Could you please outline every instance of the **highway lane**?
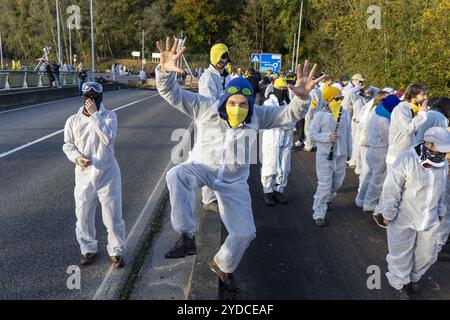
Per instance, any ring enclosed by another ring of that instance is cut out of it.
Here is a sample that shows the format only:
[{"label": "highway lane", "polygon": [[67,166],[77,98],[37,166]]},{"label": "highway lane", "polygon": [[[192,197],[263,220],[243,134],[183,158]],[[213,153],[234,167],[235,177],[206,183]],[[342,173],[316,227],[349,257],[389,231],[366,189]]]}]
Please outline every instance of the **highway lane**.
[{"label": "highway lane", "polygon": [[[77,112],[83,102],[81,96],[69,99],[55,102],[27,109],[9,110],[5,112],[0,112],[0,126],[1,130],[0,139],[0,154],[15,148],[16,147],[45,136],[59,130],[63,129],[65,121],[69,116]],[[127,90],[120,90],[105,93],[104,103],[110,110],[133,101],[154,96],[156,92],[149,91]]]},{"label": "highway lane", "polygon": [[[68,161],[62,151],[63,137],[62,133],[0,159],[0,299],[91,299],[95,293],[110,265],[106,249],[106,231],[101,221],[100,206],[98,206],[96,224],[99,243],[99,259],[97,264],[82,271],[82,290],[68,290],[66,284],[69,274],[65,273],[70,265],[77,265],[80,255],[75,236],[75,221],[73,193],[74,181],[74,165]],[[123,192],[123,208],[127,231],[130,231],[169,161],[172,148],[177,143],[170,141],[173,130],[188,127],[191,121],[179,112],[170,107],[159,96],[151,97],[157,92],[147,91],[122,90],[105,94],[105,104],[110,110],[143,99],[148,99],[117,111],[119,122],[119,128],[116,146],[116,155],[122,172]],[[62,129],[67,118],[78,110],[81,103],[80,97],[36,107],[0,114],[0,154]]]}]

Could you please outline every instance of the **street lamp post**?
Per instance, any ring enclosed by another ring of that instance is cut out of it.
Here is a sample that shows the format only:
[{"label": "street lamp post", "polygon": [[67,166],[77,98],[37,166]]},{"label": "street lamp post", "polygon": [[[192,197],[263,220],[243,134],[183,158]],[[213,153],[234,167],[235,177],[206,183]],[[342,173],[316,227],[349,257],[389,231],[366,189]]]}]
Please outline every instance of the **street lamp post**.
[{"label": "street lamp post", "polygon": [[296,61],[296,40],[297,42],[296,37],[297,36],[294,32],[293,50],[292,53],[292,69],[294,73],[296,69],[295,63]]},{"label": "street lamp post", "polygon": [[73,66],[72,55],[72,45],[71,32],[71,28],[69,28],[69,63],[72,67]]},{"label": "street lamp post", "polygon": [[94,17],[93,4],[93,0],[90,0],[90,9],[91,27],[91,45],[92,63],[92,76],[94,75],[95,71],[95,53],[94,26]]},{"label": "street lamp post", "polygon": [[145,32],[143,29],[142,34],[142,68],[140,69],[144,70],[144,66],[145,54]]},{"label": "street lamp post", "polygon": [[59,2],[60,1],[56,0],[56,7],[57,23],[57,27],[58,45],[58,60],[60,67],[62,64],[62,58],[61,39],[60,25],[59,6]]},{"label": "street lamp post", "polygon": [[0,31],[0,54],[1,66],[1,70],[5,69],[4,68],[3,55],[2,40],[2,36]]},{"label": "street lamp post", "polygon": [[295,66],[297,66],[299,61],[299,50],[300,42],[301,30],[302,24],[303,6],[303,1],[301,1],[300,17],[299,24],[298,35],[297,42],[297,46],[296,51],[297,49],[296,56],[296,61]]}]

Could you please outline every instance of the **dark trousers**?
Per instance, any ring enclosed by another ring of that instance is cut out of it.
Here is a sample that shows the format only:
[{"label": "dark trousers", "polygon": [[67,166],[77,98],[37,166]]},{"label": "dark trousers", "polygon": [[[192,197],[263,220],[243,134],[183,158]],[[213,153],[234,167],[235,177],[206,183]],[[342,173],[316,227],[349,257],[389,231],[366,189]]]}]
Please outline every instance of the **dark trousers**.
[{"label": "dark trousers", "polygon": [[306,137],[305,134],[305,120],[304,118],[297,122],[296,127],[296,131],[294,131],[294,142],[299,141],[304,141]]},{"label": "dark trousers", "polygon": [[83,94],[82,89],[82,87],[85,82],[85,81],[80,80],[80,87],[79,85],[80,96],[84,95]]},{"label": "dark trousers", "polygon": [[53,83],[55,80],[54,76],[52,75],[54,74],[48,73],[49,86],[50,88],[53,87]]}]

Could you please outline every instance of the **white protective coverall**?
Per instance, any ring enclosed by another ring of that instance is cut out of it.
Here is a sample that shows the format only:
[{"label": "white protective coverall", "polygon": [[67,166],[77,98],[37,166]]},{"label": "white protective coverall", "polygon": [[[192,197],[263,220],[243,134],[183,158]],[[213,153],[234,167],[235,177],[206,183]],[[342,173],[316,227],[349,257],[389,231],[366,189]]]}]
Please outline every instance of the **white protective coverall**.
[{"label": "white protective coverall", "polygon": [[448,128],[449,126],[449,122],[447,118],[442,113],[437,111],[432,110],[427,113],[427,119],[424,124],[420,127],[416,134],[416,141],[419,143],[424,141],[424,136],[426,131],[431,128],[434,127],[439,127]]},{"label": "white protective coverall", "polygon": [[311,100],[311,104],[307,114],[305,118],[305,150],[310,151],[315,147],[315,143],[312,141],[310,131],[311,126],[314,116],[315,112],[317,112],[320,108],[320,106],[324,103],[322,97],[322,90],[321,92],[317,86],[316,88],[315,88],[311,91],[310,96]]},{"label": "white protective coverall", "polygon": [[437,259],[438,247],[437,243],[439,223],[439,217],[444,217],[446,213],[445,199],[448,168],[448,164],[441,168],[426,169],[419,163],[420,159],[415,149],[411,149],[400,154],[388,174],[384,184],[382,197],[384,213],[384,218],[390,220],[387,230],[388,248],[389,252],[387,256],[388,268],[387,277],[391,286],[398,290],[411,282],[417,282]]},{"label": "white protective coverall", "polygon": [[[227,83],[232,80],[228,77],[224,78],[216,68],[212,64],[205,71],[202,75],[199,81],[199,94],[200,94],[213,100],[217,100],[222,94]],[[202,203],[207,204],[217,201],[217,197],[211,189],[207,187],[202,187]]]},{"label": "white protective coverall", "polygon": [[[262,159],[261,180],[263,187],[264,193],[271,193],[275,192],[283,193],[288,181],[288,177],[291,169],[291,154],[293,143],[293,129],[296,124],[292,124],[283,128],[277,128],[263,131],[262,136]],[[264,106],[271,106],[280,107],[278,99],[274,94],[270,94],[269,99],[264,102]],[[287,105],[284,100],[282,107]]]},{"label": "white protective coverall", "polygon": [[342,106],[348,111],[351,116],[352,114],[352,107],[350,99],[351,90],[354,88],[353,84],[350,82],[343,88],[342,93],[343,97]]},{"label": "white protective coverall", "polygon": [[185,232],[189,235],[193,235],[196,229],[194,216],[195,208],[196,190],[206,185],[215,191],[219,205],[221,218],[229,234],[214,260],[221,270],[226,273],[232,273],[237,267],[245,251],[255,236],[256,229],[254,224],[248,182],[250,160],[257,162],[257,157],[249,160],[253,145],[257,138],[258,129],[269,129],[294,124],[305,116],[310,100],[303,101],[295,97],[287,107],[255,106],[251,122],[236,129],[231,129],[226,122],[220,118],[218,102],[197,94],[181,89],[177,83],[174,74],[162,73],[159,65],[156,70],[157,86],[160,95],[174,107],[194,120],[198,129],[198,139],[186,162],[173,168],[166,176],[172,209],[171,214],[172,227],[179,233]]},{"label": "white protective coverall", "polygon": [[145,81],[147,78],[147,76],[144,70],[141,70],[139,76],[139,77],[141,81]]},{"label": "white protective coverall", "polygon": [[81,107],[77,114],[70,117],[66,123],[64,133],[64,143],[63,150],[70,161],[75,162],[78,157],[82,156],[92,161],[92,165],[84,169],[77,165],[75,169],[75,191],[74,191],[77,221],[76,226],[76,236],[81,248],[82,255],[89,253],[97,253],[98,249],[95,226],[95,216],[98,197],[102,207],[102,214],[103,222],[108,232],[108,244],[107,249],[110,256],[121,256],[126,244],[125,224],[122,218],[121,176],[119,167],[114,155],[114,147],[117,130],[117,115],[112,111],[106,110],[102,104],[99,112],[90,117],[84,116],[83,111],[84,107]]},{"label": "white protective coverall", "polygon": [[117,73],[117,67],[114,65],[112,65],[111,68],[112,77],[113,81],[116,81]]},{"label": "white protective coverall", "polygon": [[445,205],[447,209],[447,213],[444,218],[443,218],[437,231],[438,233],[438,250],[439,252],[443,249],[442,248],[446,243],[449,237],[450,233],[450,213],[448,209],[450,206],[450,179],[447,178],[446,199]]},{"label": "white protective coverall", "polygon": [[378,205],[386,175],[386,157],[389,145],[388,139],[389,137],[389,129],[390,123],[389,119],[382,117],[373,112],[367,125],[367,139],[368,149],[366,157],[367,163],[369,170],[366,176],[367,184],[367,189],[363,199],[361,198],[363,202],[363,210],[370,212],[381,213],[381,209]]},{"label": "white protective coverall", "polygon": [[358,193],[355,202],[357,206],[362,208],[368,187],[370,179],[367,177],[369,173],[369,167],[366,159],[368,150],[367,133],[367,127],[368,121],[374,113],[374,107],[375,98],[366,103],[360,111],[359,123],[357,128],[359,137],[358,146],[360,150],[361,172],[359,176],[359,184]]},{"label": "white protective coverall", "polygon": [[264,95],[264,96],[267,100],[272,92],[273,94],[274,87],[273,82],[269,84],[266,89]]},{"label": "white protective coverall", "polygon": [[352,132],[352,153],[349,165],[355,166],[355,173],[359,175],[361,173],[362,169],[361,157],[359,145],[359,135],[360,131],[359,128],[359,124],[361,116],[361,111],[366,104],[367,103],[366,99],[359,94],[361,87],[358,86],[351,89],[350,96],[350,103],[352,110],[352,120],[351,124]]},{"label": "white protective coverall", "polygon": [[418,115],[414,119],[410,104],[406,101],[404,101],[395,108],[392,113],[389,134],[389,147],[386,159],[387,168],[388,173],[397,157],[401,152],[409,150],[417,142],[415,134],[419,129],[427,120],[427,113],[423,111],[419,111]]},{"label": "white protective coverall", "polygon": [[208,69],[205,70],[201,77],[199,81],[199,94],[210,98],[214,100],[219,98],[223,92],[225,87],[230,80],[230,76],[225,77],[221,75],[219,71],[211,64]]},{"label": "white protective coverall", "polygon": [[316,169],[318,181],[318,187],[314,199],[313,209],[314,211],[313,220],[324,219],[328,208],[327,204],[333,201],[337,194],[338,189],[342,186],[345,176],[347,159],[351,154],[350,114],[343,108],[340,122],[338,130],[338,139],[334,151],[334,156],[332,162],[327,159],[330,152],[331,143],[330,136],[335,130],[336,125],[336,121],[331,113],[325,109],[315,113],[310,131],[311,137],[317,145],[316,162]]}]

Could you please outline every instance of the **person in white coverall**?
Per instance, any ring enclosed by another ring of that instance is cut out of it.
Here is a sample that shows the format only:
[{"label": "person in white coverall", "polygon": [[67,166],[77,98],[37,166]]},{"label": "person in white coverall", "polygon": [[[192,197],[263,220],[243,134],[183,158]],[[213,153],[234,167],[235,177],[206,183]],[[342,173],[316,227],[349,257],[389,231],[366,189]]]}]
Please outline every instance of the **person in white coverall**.
[{"label": "person in white coverall", "polygon": [[434,127],[442,127],[447,128],[449,127],[450,107],[450,98],[442,97],[435,100],[431,105],[431,110],[427,114],[427,119],[423,125],[419,129],[416,134],[416,138],[417,142],[423,142],[424,138],[424,134],[429,128]]},{"label": "person in white coverall", "polygon": [[[227,46],[221,42],[212,46],[210,53],[210,61],[211,63],[208,69],[206,69],[199,81],[199,94],[200,94],[213,100],[217,100],[222,94],[226,85],[230,80],[226,67],[229,60],[229,50]],[[218,213],[219,209],[216,196],[212,190],[206,186],[202,188],[202,199],[203,207],[206,211],[210,211]]]},{"label": "person in white coverall", "polygon": [[[323,100],[328,103],[328,108],[316,112],[310,130],[311,137],[317,145],[316,162],[316,168],[318,183],[316,194],[314,196],[313,210],[314,210],[313,218],[317,226],[322,227],[326,225],[325,218],[329,205],[337,195],[337,191],[342,185],[345,177],[346,167],[346,162],[351,154],[351,142],[350,119],[349,113],[345,109],[341,107],[341,102],[342,96],[340,90],[334,87],[325,87],[323,93]],[[332,160],[327,160],[333,143],[335,143],[334,154]],[[340,111],[341,115],[337,133],[335,131]]]},{"label": "person in white coverall", "polygon": [[361,74],[357,74],[353,75],[350,82],[345,85],[343,90],[342,93],[343,97],[342,106],[350,113],[351,117],[353,112],[351,97],[351,90],[355,87],[363,87],[364,85],[365,80]]},{"label": "person in white coverall", "polygon": [[320,108],[324,103],[322,100],[322,93],[317,85],[310,93],[311,100],[311,104],[308,110],[308,112],[305,118],[305,136],[304,151],[311,152],[316,146],[314,142],[311,138],[310,130],[312,122],[314,118],[314,115]]},{"label": "person in white coverall", "polygon": [[342,87],[342,93],[343,97],[345,92],[345,95],[347,90],[351,89],[352,85],[350,81],[351,80],[349,76],[347,75],[342,75],[339,80],[339,82]]},{"label": "person in white coverall", "polygon": [[267,86],[265,91],[264,94],[265,99],[268,99],[270,95],[273,91],[274,87],[273,84],[275,80],[279,78],[279,77],[278,73],[273,73],[270,75],[271,81],[271,83]]},{"label": "person in white coverall", "polygon": [[360,112],[358,127],[358,134],[359,138],[358,142],[358,146],[360,150],[361,172],[359,176],[358,194],[355,200],[355,203],[358,207],[363,208],[363,204],[366,193],[368,187],[368,183],[370,179],[368,175],[370,171],[367,160],[368,145],[367,140],[367,128],[368,122],[371,117],[375,112],[376,107],[387,94],[382,91],[378,91],[376,96],[364,105]]},{"label": "person in white coverall", "polygon": [[[438,260],[445,262],[450,262],[450,247],[448,242],[450,234],[450,212],[447,211],[447,214],[442,218],[438,231],[437,229],[438,247]],[[450,206],[450,178],[447,178],[446,199],[446,207],[449,208]]]},{"label": "person in white coverall", "polygon": [[[424,125],[419,130],[416,135],[417,140],[419,143],[424,141],[424,135],[427,130],[432,127],[442,127],[447,129],[449,126],[449,120],[448,122],[450,107],[450,99],[446,97],[440,97],[431,103],[431,108],[432,110],[427,113],[427,119]],[[438,232],[439,233],[438,240],[439,251],[438,260],[448,262],[450,261],[450,246],[444,246],[447,242],[450,232],[450,212],[447,212],[447,214],[441,222]],[[447,203],[447,207],[449,206],[450,196],[449,197],[450,188],[447,188],[447,195],[446,199]],[[447,186],[450,187],[450,178],[447,181]]]},{"label": "person in white coverall", "polygon": [[448,171],[448,164],[445,158],[446,153],[450,152],[450,133],[444,128],[434,127],[427,131],[424,138],[425,142],[403,152],[399,155],[387,177],[383,189],[383,216],[387,225],[388,253],[387,257],[388,267],[387,277],[391,286],[398,290],[402,290],[405,285],[406,293],[417,293],[419,289],[419,280],[436,260],[438,250],[437,231],[440,221],[446,214],[445,196]]},{"label": "person in white coverall", "polygon": [[[262,133],[263,138],[262,143],[262,158],[261,179],[264,195],[264,201],[267,206],[273,206],[277,202],[283,204],[287,204],[287,200],[284,196],[284,189],[286,188],[291,167],[291,155],[293,143],[293,130],[296,124],[294,123],[285,127],[266,130]],[[281,107],[289,105],[290,101],[288,91],[288,83],[282,78],[277,78],[274,83],[274,91],[270,94],[269,99],[264,102],[264,106],[270,106]]]},{"label": "person in white coverall", "polygon": [[257,130],[284,127],[293,123],[304,117],[309,104],[308,95],[315,83],[311,78],[318,66],[315,65],[308,77],[307,61],[302,73],[300,65],[298,79],[295,86],[288,86],[297,95],[287,107],[255,106],[252,86],[246,79],[236,78],[227,85],[226,92],[216,101],[197,94],[183,90],[178,85],[174,72],[180,72],[175,63],[187,49],[183,47],[177,55],[178,39],[170,51],[170,38],[166,38],[166,51],[158,41],[157,46],[161,53],[161,61],[156,70],[158,92],[169,104],[190,117],[197,123],[199,143],[195,145],[187,161],[175,167],[168,172],[166,179],[170,194],[172,226],[181,236],[172,249],[166,253],[166,258],[178,258],[196,254],[195,238],[196,224],[194,215],[195,207],[196,191],[206,185],[216,192],[220,208],[221,218],[228,232],[227,238],[210,264],[211,270],[216,273],[225,289],[233,291],[238,289],[233,279],[233,274],[247,248],[255,236],[256,229],[254,224],[248,182],[250,160],[248,156],[257,137]]},{"label": "person in white coverall", "polygon": [[122,214],[121,173],[114,154],[114,147],[117,131],[117,115],[112,111],[106,110],[102,102],[102,86],[95,82],[88,82],[83,85],[82,89],[85,99],[85,104],[78,112],[67,120],[64,131],[64,143],[63,150],[68,159],[76,164],[75,173],[75,209],[77,218],[76,229],[76,236],[81,248],[82,257],[80,265],[85,266],[94,263],[98,249],[98,243],[96,239],[95,220],[97,197],[102,207],[102,218],[108,232],[108,253],[113,262],[113,268],[119,268],[124,266],[122,255],[126,244],[125,225]]},{"label": "person in white coverall", "polygon": [[360,144],[360,131],[359,126],[361,118],[364,108],[369,101],[373,99],[378,91],[378,89],[374,87],[368,87],[362,88],[358,86],[352,89],[350,94],[350,98],[352,109],[352,155],[348,165],[355,167],[355,173],[359,176],[362,172],[362,166]]},{"label": "person in white coverall", "polygon": [[380,208],[378,204],[382,189],[386,176],[386,158],[388,147],[389,129],[391,118],[391,114],[401,101],[394,95],[390,95],[381,101],[383,102],[375,108],[375,112],[368,121],[367,130],[367,140],[368,148],[366,158],[369,170],[363,183],[363,188],[367,188],[363,198],[361,196],[363,211],[372,213],[374,221],[381,227],[385,227]]},{"label": "person in white coverall", "polygon": [[147,75],[145,71],[145,70],[142,69],[139,74],[139,77],[141,81],[142,85],[144,85],[146,80],[147,80]]},{"label": "person in white coverall", "polygon": [[417,139],[415,134],[426,121],[428,108],[427,105],[428,101],[427,98],[428,90],[423,84],[413,84],[408,87],[405,94],[405,101],[399,104],[392,114],[389,135],[389,144],[388,153],[386,159],[388,173],[398,155],[402,152],[407,150],[417,143]]}]

